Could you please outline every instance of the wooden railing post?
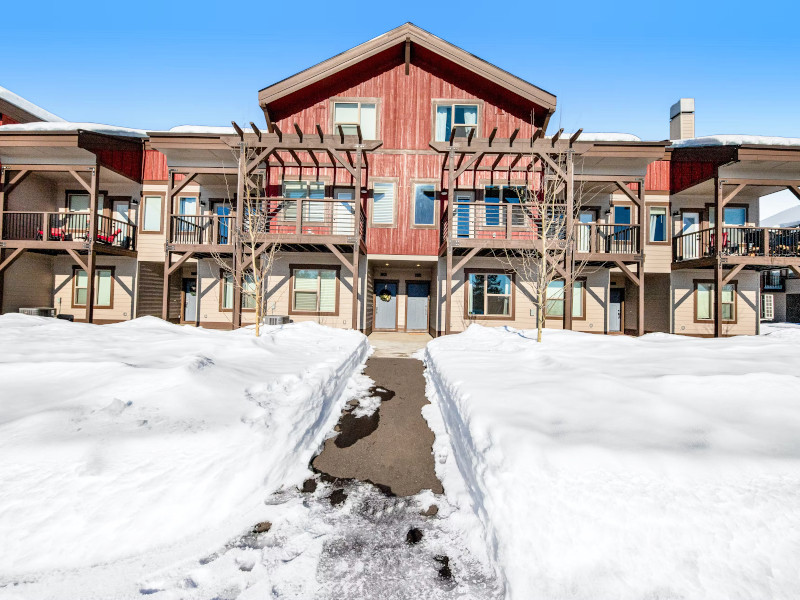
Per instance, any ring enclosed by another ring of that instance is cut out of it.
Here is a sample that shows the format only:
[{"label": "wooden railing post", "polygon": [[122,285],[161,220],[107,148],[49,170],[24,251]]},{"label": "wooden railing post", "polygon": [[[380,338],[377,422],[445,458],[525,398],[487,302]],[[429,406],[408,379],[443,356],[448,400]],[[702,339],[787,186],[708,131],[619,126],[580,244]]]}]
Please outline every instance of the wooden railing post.
[{"label": "wooden railing post", "polygon": [[506,240],[512,240],[512,218],[513,212],[512,214],[513,203],[507,203],[506,216]]},{"label": "wooden railing post", "polygon": [[296,234],[299,236],[302,232],[302,219],[303,201],[302,197],[296,200]]},{"label": "wooden railing post", "polygon": [[770,230],[767,227],[762,230],[763,241],[763,245],[762,245],[764,256],[770,256],[771,252],[770,242],[771,242]]},{"label": "wooden railing post", "polygon": [[590,233],[589,248],[590,252],[598,252],[598,248],[597,241],[598,238],[597,233],[597,223],[595,222],[590,225]]}]

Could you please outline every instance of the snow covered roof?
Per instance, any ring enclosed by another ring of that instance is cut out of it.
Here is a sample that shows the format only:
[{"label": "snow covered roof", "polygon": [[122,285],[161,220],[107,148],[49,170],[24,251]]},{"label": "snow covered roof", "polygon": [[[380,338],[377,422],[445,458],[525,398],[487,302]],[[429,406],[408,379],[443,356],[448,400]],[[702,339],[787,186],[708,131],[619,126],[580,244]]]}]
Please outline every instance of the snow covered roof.
[{"label": "snow covered roof", "polygon": [[796,206],[784,210],[775,214],[770,217],[761,220],[760,225],[764,227],[795,227],[800,226],[800,206]]},{"label": "snow covered roof", "polygon": [[[55,122],[61,122],[65,120],[49,112],[27,100],[5,88],[0,87],[0,100],[12,105],[35,120]],[[16,120],[15,115],[9,113],[11,117]]]},{"label": "snow covered roof", "polygon": [[[582,132],[578,139],[579,142],[639,142],[642,140],[639,137],[632,134],[622,133],[600,133]],[[561,135],[566,139],[571,137],[572,133],[565,133]]]},{"label": "snow covered roof", "polygon": [[129,128],[116,126],[91,123],[78,123],[61,121],[59,122],[37,122],[21,124],[16,124],[0,126],[0,133],[25,132],[52,133],[65,133],[76,132],[80,130],[115,136],[142,138],[147,138],[147,132],[143,130]]},{"label": "snow covered roof", "polygon": [[[172,128],[168,131],[172,133],[197,134],[229,135],[233,135],[237,134],[233,127],[215,126],[181,125]],[[243,131],[247,133],[251,133],[254,131],[249,128],[243,128]]]},{"label": "snow covered roof", "polygon": [[671,148],[678,148],[720,146],[762,145],[765,146],[793,146],[800,147],[800,138],[793,138],[769,136],[739,135],[716,135],[712,136],[706,136],[673,141]]}]

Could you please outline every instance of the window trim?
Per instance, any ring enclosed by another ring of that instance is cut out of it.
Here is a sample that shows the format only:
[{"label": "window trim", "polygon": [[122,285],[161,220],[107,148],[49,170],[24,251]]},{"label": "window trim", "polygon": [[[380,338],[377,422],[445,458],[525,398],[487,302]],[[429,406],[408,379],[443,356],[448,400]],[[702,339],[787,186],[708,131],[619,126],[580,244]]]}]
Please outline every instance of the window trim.
[{"label": "window trim", "polygon": [[483,119],[485,104],[484,100],[476,99],[462,99],[440,98],[434,98],[431,102],[431,134],[430,136],[431,142],[436,142],[435,136],[436,134],[436,115],[438,106],[473,105],[477,106],[477,117],[476,132],[474,138],[479,138],[483,130]]},{"label": "window trim", "polygon": [[[289,269],[290,275],[288,301],[288,314],[302,316],[339,316],[340,304],[341,270],[341,265],[323,264],[290,264]],[[335,278],[336,282],[335,289],[335,308],[333,312],[298,311],[293,308],[295,287],[295,271],[300,269],[329,270],[335,271]]]},{"label": "window trim", "polygon": [[[396,228],[398,225],[398,207],[399,201],[400,177],[370,177],[368,181],[369,189],[368,218],[369,227],[374,228]],[[390,183],[394,185],[394,201],[392,223],[375,223],[373,220],[374,194],[374,183]]]},{"label": "window trim", "polygon": [[375,104],[376,116],[375,133],[379,141],[381,138],[381,132],[382,97],[346,97],[334,96],[329,99],[329,129],[333,135],[338,135],[338,130],[334,131],[335,123],[335,103],[359,103],[359,118],[360,120],[361,103]]},{"label": "window trim", "polygon": [[[646,216],[647,228],[646,243],[650,245],[671,245],[672,241],[672,220],[670,206],[670,202],[653,202],[646,204],[647,210]],[[650,229],[650,214],[653,207],[666,208],[665,221],[665,241],[650,241],[649,233]]]},{"label": "window trim", "polygon": [[[507,269],[485,268],[466,268],[463,270],[464,288],[464,300],[463,309],[464,319],[469,321],[488,320],[495,320],[512,321],[516,319],[516,275],[514,271]],[[511,289],[510,296],[511,304],[508,316],[496,315],[473,315],[469,313],[469,298],[471,290],[471,285],[468,278],[472,274],[503,274],[509,276],[511,280]]]},{"label": "window trim", "polygon": [[[492,182],[492,179],[486,178],[481,178],[479,182],[480,186],[481,198],[484,208],[483,223],[480,224],[482,228],[501,231],[505,231],[506,227],[506,218],[507,212],[502,208],[509,203],[505,201],[504,188],[525,188],[527,197],[527,192],[530,188],[527,182],[521,178],[503,182]],[[486,187],[495,187],[499,188],[499,201],[497,205],[499,208],[498,212],[499,224],[495,225],[490,225],[486,222],[488,205],[486,191]],[[514,225],[512,213],[512,230],[524,230],[528,228],[526,224],[520,225]],[[526,205],[525,203],[519,202],[520,205]]]},{"label": "window trim", "polygon": [[[140,203],[141,211],[141,217],[139,218],[138,229],[140,233],[147,235],[164,235],[165,203],[165,192],[142,192]],[[160,197],[160,209],[159,230],[148,230],[144,229],[145,223],[146,201],[146,197]]]},{"label": "window trim", "polygon": [[[439,180],[428,178],[413,178],[409,180],[409,197],[410,205],[409,212],[411,229],[438,229],[440,222],[441,202],[440,198],[441,192],[439,189]],[[432,185],[434,189],[434,220],[433,224],[415,224],[415,215],[416,207],[415,203],[416,185]]]},{"label": "window trim", "polygon": [[[728,203],[723,208],[723,227],[740,227],[735,225],[726,225],[724,222],[724,210],[728,208],[740,208],[745,210],[745,223],[742,227],[749,227],[748,223],[750,223],[750,205],[745,203]],[[711,209],[715,209],[716,207],[715,203],[706,203],[704,212],[700,209],[694,209],[701,213],[701,219],[705,224],[704,228],[709,228],[714,227],[715,223],[711,222]],[[692,212],[692,209],[687,209],[691,212]]]},{"label": "window trim", "polygon": [[[327,175],[322,175],[310,178],[303,178],[298,175],[281,178],[279,182],[280,190],[280,198],[286,198],[285,193],[285,184],[301,182],[308,184],[313,183],[321,183],[323,186],[323,199],[332,199],[334,189],[332,186],[331,177]],[[324,216],[323,221],[309,221],[313,223],[323,223],[330,220],[332,208],[334,203],[330,202],[324,202]],[[282,210],[277,221],[280,225],[296,224],[296,219],[285,219],[286,211]],[[318,199],[303,198],[304,203],[310,201],[323,201]],[[355,195],[357,198],[358,194],[356,191]],[[343,185],[340,187],[349,187]],[[270,202],[274,200],[269,199]]]},{"label": "window trim", "polygon": [[[229,308],[225,308],[223,303],[225,286],[225,280],[227,275],[233,278],[233,274],[225,269],[219,268],[219,311],[223,313],[232,312],[234,307]],[[245,295],[243,291],[240,296],[241,298],[242,306],[240,310],[243,312],[254,312],[256,311],[255,307],[251,308],[245,308],[243,304]],[[198,288],[198,302],[200,291]]]},{"label": "window trim", "polygon": [[[584,321],[588,318],[586,313],[587,305],[587,278],[584,276],[578,277],[573,280],[573,287],[576,282],[581,282],[583,289],[581,307],[582,316],[572,316],[572,321]],[[547,315],[547,308],[548,302],[545,296],[545,320],[559,321],[563,321],[564,317],[562,310],[562,315]],[[562,278],[556,278],[551,281],[564,281]],[[565,304],[565,298],[562,298],[561,302]]]},{"label": "window trim", "polygon": [[[65,212],[70,212],[70,195],[77,195],[92,196],[86,189],[66,189],[64,199],[64,208]],[[98,201],[102,200],[103,201],[97,205],[97,214],[104,214],[103,211],[105,210],[108,198],[108,194],[107,190],[98,190]],[[90,211],[87,209],[86,214]]]},{"label": "window trim", "polygon": [[[96,275],[98,271],[110,270],[111,276],[110,303],[107,305],[97,305],[97,299],[98,295],[95,291],[95,298],[94,309],[113,309],[114,305],[114,291],[116,279],[115,266],[106,266],[96,265],[94,269]],[[78,271],[86,271],[78,265],[72,265],[71,308],[79,308],[83,309],[87,308],[87,304],[75,304],[75,297],[76,285]],[[95,284],[99,280],[95,276]],[[87,278],[87,287],[88,285],[88,276]]]},{"label": "window trim", "polygon": [[[713,324],[715,319],[713,314],[715,310],[715,300],[712,299],[711,310],[713,316],[709,319],[698,319],[698,284],[703,284],[714,285],[714,279],[693,279],[693,319],[694,323],[703,324]],[[738,323],[738,280],[733,280],[724,285],[733,285],[733,300],[734,320],[722,320],[722,324],[729,324],[733,325]]]}]

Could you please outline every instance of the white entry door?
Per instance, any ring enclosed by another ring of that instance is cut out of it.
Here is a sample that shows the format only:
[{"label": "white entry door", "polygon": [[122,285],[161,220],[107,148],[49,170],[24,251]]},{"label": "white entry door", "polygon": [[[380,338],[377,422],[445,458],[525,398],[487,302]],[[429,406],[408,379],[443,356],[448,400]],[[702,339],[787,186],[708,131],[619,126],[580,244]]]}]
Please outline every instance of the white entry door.
[{"label": "white entry door", "polygon": [[354,191],[352,188],[337,188],[334,192],[334,198],[339,201],[334,203],[333,214],[333,223],[332,234],[350,236],[355,235],[355,220]]},{"label": "white entry door", "polygon": [[700,228],[700,212],[684,212],[682,215],[682,229],[681,233],[685,235],[683,238],[683,260],[697,258],[700,256],[700,235],[688,235],[691,234],[697,234]]}]

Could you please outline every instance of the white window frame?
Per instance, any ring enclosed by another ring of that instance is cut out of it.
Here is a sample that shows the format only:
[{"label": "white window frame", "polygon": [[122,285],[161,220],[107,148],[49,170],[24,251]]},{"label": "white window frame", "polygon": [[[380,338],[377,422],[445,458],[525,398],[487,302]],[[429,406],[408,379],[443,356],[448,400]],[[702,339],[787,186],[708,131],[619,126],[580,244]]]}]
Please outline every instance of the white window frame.
[{"label": "white window frame", "polygon": [[[467,272],[465,276],[467,284],[467,292],[468,296],[467,309],[467,317],[481,319],[485,318],[496,319],[514,319],[514,286],[515,284],[513,274],[509,273],[502,273],[494,271],[485,271],[476,270]],[[473,313],[471,307],[473,300],[473,276],[483,276],[483,313]],[[510,286],[508,294],[492,294],[488,293],[488,277],[494,275],[503,275],[509,279]],[[508,298],[508,313],[488,313],[490,297]]]},{"label": "white window frame", "polygon": [[[299,314],[337,316],[339,311],[339,289],[338,291],[340,273],[339,269],[327,265],[319,266],[305,266],[291,265],[291,278],[290,313]],[[296,290],[296,271],[317,271],[316,305],[315,310],[305,310],[296,308],[296,295],[297,291],[306,292],[310,290]],[[320,274],[329,271],[334,274],[334,310],[331,312],[320,312],[322,294],[321,291],[323,278]]]},{"label": "white window frame", "polygon": [[762,294],[762,311],[761,319],[768,321],[774,321],[774,294]]},{"label": "white window frame", "polygon": [[[357,126],[361,127],[363,139],[369,139],[364,134],[364,130],[362,116],[362,105],[373,105],[375,114],[375,139],[381,139],[378,130],[379,120],[378,116],[379,104],[376,99],[332,99],[332,111],[333,135],[339,134],[338,127],[341,124],[345,135],[357,135],[354,133],[348,133],[343,126],[349,126],[353,127]],[[357,104],[357,122],[341,122],[336,120],[336,108],[337,104]]]},{"label": "white window frame", "polygon": [[[467,128],[475,128],[474,138],[479,135],[481,124],[481,112],[482,104],[477,101],[463,100],[459,101],[443,100],[435,100],[433,104],[433,140],[441,142],[450,141],[446,139],[441,140],[436,138],[438,110],[441,107],[449,107],[451,116],[451,133],[455,128],[456,132],[459,127],[463,127],[465,131],[463,136],[456,133],[456,138],[466,138],[469,134]],[[463,107],[476,107],[476,124],[456,123],[455,121],[456,106]]]}]

